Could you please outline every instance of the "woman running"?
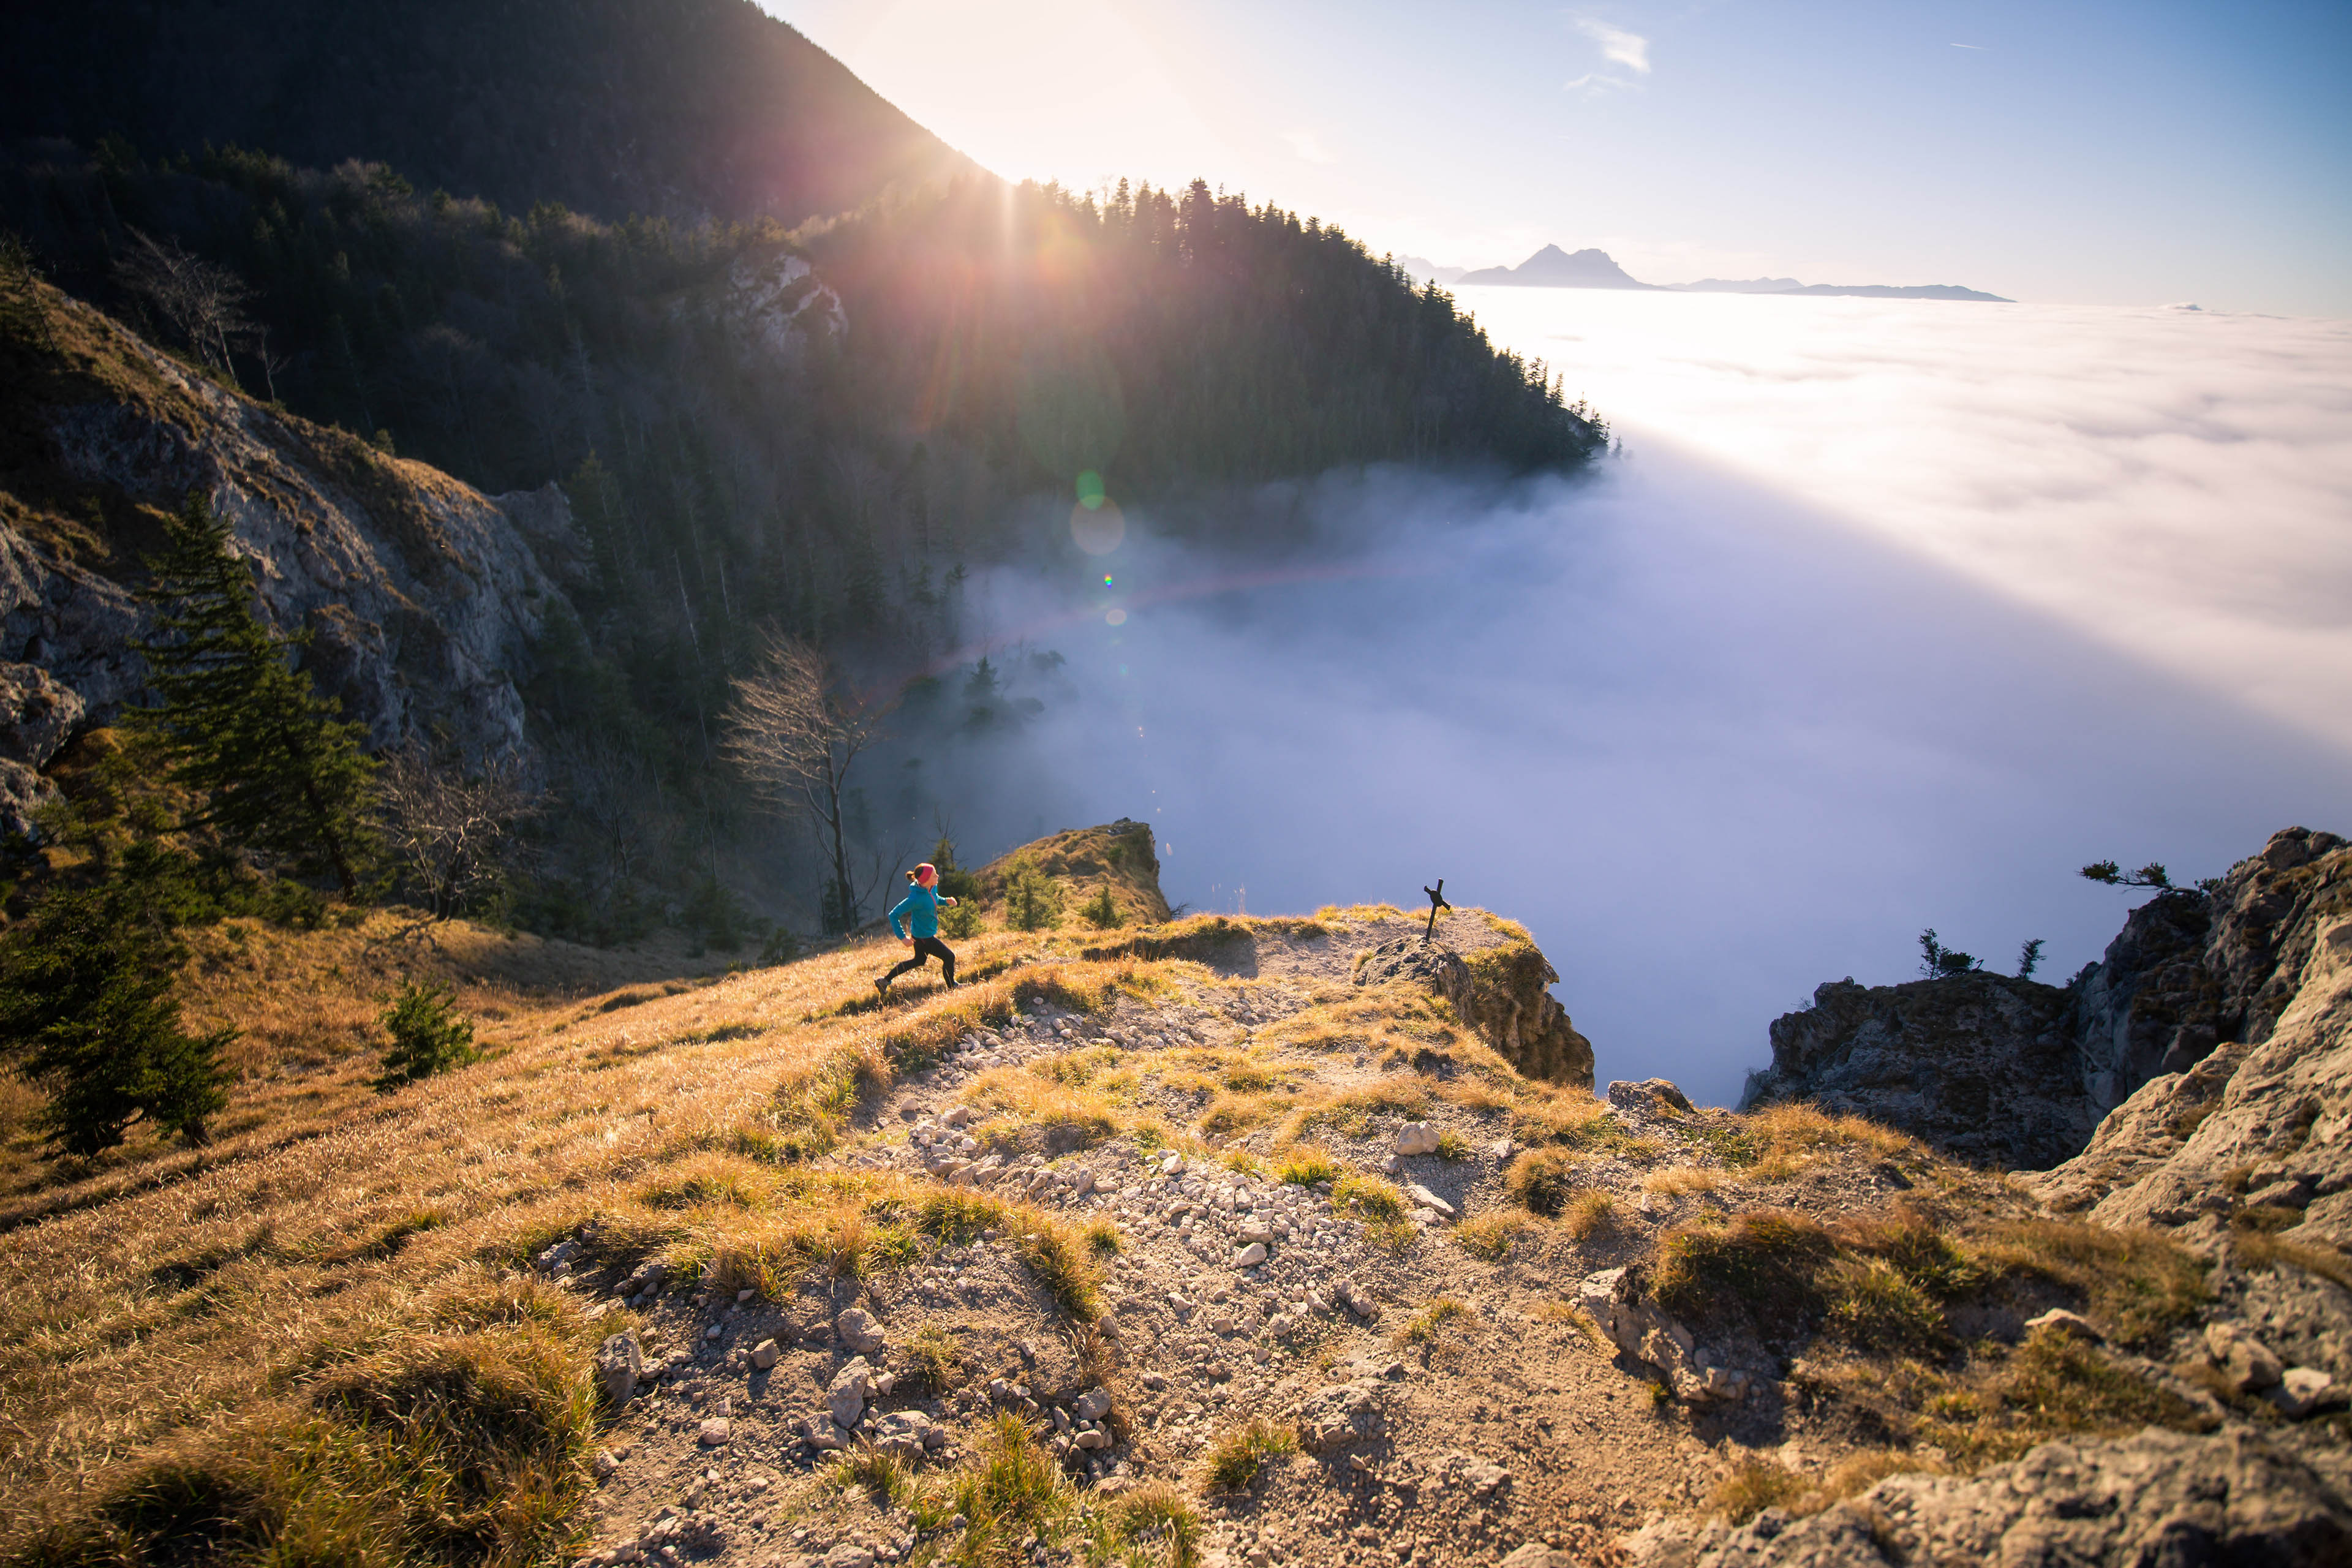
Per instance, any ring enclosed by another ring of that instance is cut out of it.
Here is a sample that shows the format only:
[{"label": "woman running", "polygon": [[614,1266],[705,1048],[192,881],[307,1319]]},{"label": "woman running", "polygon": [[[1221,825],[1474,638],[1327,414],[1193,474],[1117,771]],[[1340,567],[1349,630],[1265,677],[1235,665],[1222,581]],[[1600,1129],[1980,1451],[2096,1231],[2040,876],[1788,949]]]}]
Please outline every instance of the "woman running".
[{"label": "woman running", "polygon": [[877,992],[887,998],[891,983],[902,974],[921,967],[933,955],[940,961],[946,987],[955,986],[955,954],[938,938],[938,910],[942,906],[955,907],[957,900],[940,896],[936,889],[938,874],[934,865],[924,862],[908,874],[911,886],[906,897],[889,910],[888,917],[893,931],[913,953],[875,982]]}]

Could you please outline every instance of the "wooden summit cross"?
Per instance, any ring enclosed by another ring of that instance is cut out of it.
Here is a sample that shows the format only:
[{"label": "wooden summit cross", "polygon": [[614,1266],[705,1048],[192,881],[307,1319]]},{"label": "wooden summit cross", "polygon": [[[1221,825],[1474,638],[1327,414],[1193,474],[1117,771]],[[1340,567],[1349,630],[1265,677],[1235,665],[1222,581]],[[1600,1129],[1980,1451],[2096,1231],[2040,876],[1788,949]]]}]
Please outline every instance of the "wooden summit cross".
[{"label": "wooden summit cross", "polygon": [[1433,940],[1434,922],[1440,910],[1451,910],[1453,908],[1443,896],[1444,879],[1440,878],[1435,888],[1424,886],[1423,890],[1431,901],[1428,926],[1424,937],[1425,942]]}]

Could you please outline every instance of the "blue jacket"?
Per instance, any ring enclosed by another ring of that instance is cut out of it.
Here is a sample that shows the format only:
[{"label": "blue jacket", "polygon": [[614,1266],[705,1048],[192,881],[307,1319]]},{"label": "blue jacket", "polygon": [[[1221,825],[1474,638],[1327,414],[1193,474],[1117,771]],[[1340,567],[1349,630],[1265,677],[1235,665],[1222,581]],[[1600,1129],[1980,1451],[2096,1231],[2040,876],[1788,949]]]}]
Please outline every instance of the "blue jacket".
[{"label": "blue jacket", "polygon": [[936,938],[938,934],[939,895],[934,888],[927,888],[918,883],[911,885],[906,897],[889,910],[888,918],[894,933],[903,939],[910,935],[907,926],[912,925],[911,935],[916,938]]}]

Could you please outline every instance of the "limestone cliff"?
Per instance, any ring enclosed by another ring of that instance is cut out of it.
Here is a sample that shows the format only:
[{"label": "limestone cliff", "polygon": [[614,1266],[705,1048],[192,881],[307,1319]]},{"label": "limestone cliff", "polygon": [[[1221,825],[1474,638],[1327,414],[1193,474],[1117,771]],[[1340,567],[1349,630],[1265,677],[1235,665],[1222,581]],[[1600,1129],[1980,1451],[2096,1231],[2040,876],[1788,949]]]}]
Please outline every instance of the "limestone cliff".
[{"label": "limestone cliff", "polygon": [[2163,1085],[2129,1117],[2098,1131],[2112,1159],[2147,1147],[2157,1101],[2174,1121],[2218,1092],[2251,1048],[2270,1039],[2303,989],[2329,919],[2352,905],[2352,857],[2336,836],[2296,827],[2274,835],[2262,853],[2238,864],[2210,889],[2170,889],[2133,911],[2102,959],[2063,989],[1979,973],[1865,990],[1850,980],[1820,987],[1813,1006],[1771,1025],[1772,1066],[1751,1077],[1745,1105],[1808,1099],[1887,1121],[1972,1160],[2039,1169],[2081,1154],[2102,1118],[2156,1083]]},{"label": "limestone cliff", "polygon": [[1559,977],[1541,952],[1522,934],[1465,956],[1448,945],[1419,937],[1396,938],[1366,953],[1354,974],[1359,985],[1406,977],[1447,998],[1459,1016],[1526,1076],[1589,1089],[1594,1084],[1594,1057],[1590,1041],[1575,1029],[1564,1007],[1548,990]]},{"label": "limestone cliff", "polygon": [[2081,1090],[2069,992],[2027,980],[1978,973],[1890,986],[1863,987],[1850,979],[1821,985],[1811,1009],[1784,1016],[1770,1025],[1773,1067],[1751,1078],[1743,1106],[1810,1099],[1832,1110],[1864,1115],[1901,1127],[1944,1150],[1979,1163],[2044,1165],[2080,1149],[2095,1123]]},{"label": "limestone cliff", "polygon": [[2151,1079],[2103,1122],[2089,1147],[2036,1184],[2046,1202],[2110,1224],[2216,1226],[2225,1221],[2338,1248],[2352,1245],[2352,848],[2331,836],[2294,830],[2275,836],[2263,855],[2231,871],[2208,958],[2221,1009],[2221,1026],[2248,1037],[2229,1042],[2187,1069]]},{"label": "limestone cliff", "polygon": [[566,500],[557,488],[490,499],[426,466],[389,457],[342,431],[312,425],[219,385],[33,277],[0,279],[0,827],[25,828],[25,810],[47,793],[38,771],[81,730],[106,723],[143,689],[145,667],[129,647],[149,622],[134,594],[163,516],[202,489],[257,571],[263,616],[283,633],[308,635],[304,662],[378,748],[432,729],[476,754],[519,751],[525,743],[518,679],[529,670],[531,646],[580,562]]}]

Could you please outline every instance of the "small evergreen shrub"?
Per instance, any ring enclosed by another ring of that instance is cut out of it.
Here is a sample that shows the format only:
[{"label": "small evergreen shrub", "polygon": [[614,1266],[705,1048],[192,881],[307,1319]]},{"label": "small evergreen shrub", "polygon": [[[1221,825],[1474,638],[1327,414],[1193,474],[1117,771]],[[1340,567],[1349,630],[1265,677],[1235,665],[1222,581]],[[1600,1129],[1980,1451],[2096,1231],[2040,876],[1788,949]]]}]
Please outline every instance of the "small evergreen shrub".
[{"label": "small evergreen shrub", "polygon": [[1018,930],[1030,931],[1059,926],[1063,910],[1062,889],[1050,878],[1038,871],[1033,864],[1023,860],[1013,866],[1005,885],[1004,904],[1007,923]]},{"label": "small evergreen shrub", "polygon": [[1107,883],[1098,888],[1094,898],[1082,906],[1079,913],[1090,925],[1099,930],[1117,928],[1122,923],[1122,918],[1112,898],[1109,887]]},{"label": "small evergreen shrub", "polygon": [[370,1083],[380,1092],[389,1092],[409,1083],[479,1060],[480,1053],[474,1044],[474,1024],[454,1011],[454,992],[441,985],[425,986],[412,980],[378,1020],[393,1042],[382,1057],[383,1073]]},{"label": "small evergreen shrub", "polygon": [[194,1036],[182,1026],[173,984],[184,951],[141,886],[121,880],[100,888],[60,892],[47,899],[0,949],[0,1059],[50,1096],[33,1119],[54,1152],[87,1158],[122,1142],[130,1124],[142,1119],[194,1142],[204,1138],[208,1119],[226,1102],[218,1053],[236,1034],[233,1028]]}]

